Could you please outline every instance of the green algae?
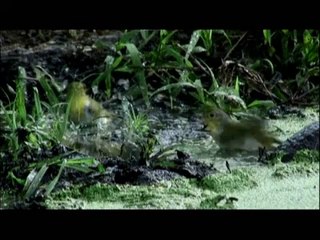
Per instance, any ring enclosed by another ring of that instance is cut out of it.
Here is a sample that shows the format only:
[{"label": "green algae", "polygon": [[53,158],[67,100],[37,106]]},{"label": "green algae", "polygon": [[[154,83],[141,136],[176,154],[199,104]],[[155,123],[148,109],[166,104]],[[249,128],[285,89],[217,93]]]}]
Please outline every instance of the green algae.
[{"label": "green algae", "polygon": [[304,149],[306,150],[301,150],[296,152],[293,158],[293,161],[296,162],[318,162],[319,164],[320,158],[320,154],[318,150],[312,150]]},{"label": "green algae", "polygon": [[302,111],[305,116],[306,117],[300,117],[295,114],[291,114],[287,116],[284,118],[274,120],[270,120],[270,126],[276,127],[278,130],[278,136],[281,140],[285,140],[293,135],[302,129],[306,126],[314,122],[319,121],[319,107],[315,108],[307,108]]},{"label": "green algae", "polygon": [[[85,207],[94,208],[98,205],[102,208],[136,208],[156,208],[165,209],[169,208],[173,209],[196,208],[205,195],[201,189],[198,189],[193,186],[192,181],[185,179],[176,179],[178,180],[163,182],[155,185],[133,186],[134,185],[97,184],[92,186],[84,187],[80,186],[54,194],[51,199],[59,199],[60,202],[64,197],[80,199],[86,201],[87,203]],[[49,207],[51,205],[50,200],[47,201]]]},{"label": "green algae", "polygon": [[208,176],[201,180],[191,179],[178,179],[171,181],[165,181],[157,184],[136,186],[132,185],[104,184],[99,183],[91,186],[75,186],[69,189],[60,191],[53,194],[47,201],[48,208],[55,209],[126,209],[242,209],[319,209],[319,168],[317,168],[317,163],[304,163],[305,166],[309,165],[309,169],[313,169],[312,173],[305,171],[292,171],[284,177],[275,177],[274,172],[284,166],[290,166],[297,169],[300,163],[293,162],[288,164],[281,163],[274,166],[254,166],[246,168],[233,169],[231,173],[221,173],[214,175]]},{"label": "green algae", "polygon": [[254,187],[258,185],[256,181],[254,180],[251,169],[245,169],[241,168],[243,169],[237,169],[233,170],[230,174],[228,173],[224,173],[212,175],[206,177],[201,181],[200,185],[204,188],[210,189],[214,191],[215,192],[221,193],[225,193],[232,192],[238,190],[250,188]]},{"label": "green algae", "polygon": [[238,191],[233,193],[239,199],[235,204],[236,209],[319,209],[319,171],[313,175],[292,173],[285,178],[277,178],[272,176],[274,169],[270,167],[261,167],[255,179],[259,183],[259,187],[254,188],[242,191]]},{"label": "green algae", "polygon": [[218,195],[218,196],[207,198],[200,202],[200,206],[198,206],[202,209],[234,209],[235,207],[234,202],[238,200],[237,198],[233,197],[227,197],[224,195]]},{"label": "green algae", "polygon": [[281,178],[285,178],[289,176],[296,175],[305,175],[303,176],[315,175],[319,173],[319,151],[313,150],[300,150],[294,155],[293,160],[292,162],[284,164],[280,163],[274,166],[275,170],[272,174],[273,177]]}]

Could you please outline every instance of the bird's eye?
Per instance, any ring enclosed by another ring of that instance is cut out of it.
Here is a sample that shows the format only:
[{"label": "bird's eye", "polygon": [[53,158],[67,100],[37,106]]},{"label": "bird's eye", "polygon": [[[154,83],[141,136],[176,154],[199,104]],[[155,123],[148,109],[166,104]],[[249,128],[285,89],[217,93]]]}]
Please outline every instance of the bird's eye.
[{"label": "bird's eye", "polygon": [[209,117],[210,116],[212,118],[215,116],[214,113],[210,113]]}]

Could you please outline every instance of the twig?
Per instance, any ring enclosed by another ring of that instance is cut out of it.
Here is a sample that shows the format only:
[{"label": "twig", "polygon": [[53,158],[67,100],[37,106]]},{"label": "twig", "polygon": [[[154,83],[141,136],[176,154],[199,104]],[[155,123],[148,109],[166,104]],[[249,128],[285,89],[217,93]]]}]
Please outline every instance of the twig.
[{"label": "twig", "polygon": [[314,91],[319,89],[319,86],[315,87],[308,91],[296,98],[293,100],[298,100],[313,92]]},{"label": "twig", "polygon": [[224,58],[223,61],[225,61],[237,46],[243,39],[246,35],[248,32],[245,32],[236,43],[228,52]]}]

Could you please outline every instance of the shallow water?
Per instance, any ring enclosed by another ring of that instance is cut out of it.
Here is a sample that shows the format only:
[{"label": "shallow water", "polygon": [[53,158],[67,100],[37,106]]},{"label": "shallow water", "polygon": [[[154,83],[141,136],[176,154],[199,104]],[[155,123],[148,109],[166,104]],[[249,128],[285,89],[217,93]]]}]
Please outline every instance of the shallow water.
[{"label": "shallow water", "polygon": [[[219,153],[219,148],[208,133],[203,129],[203,125],[197,114],[189,118],[185,115],[163,113],[158,110],[150,113],[151,124],[157,131],[157,137],[160,144],[157,149],[175,144],[179,150],[188,153],[192,159],[214,164],[220,174],[213,175],[213,182],[221,185],[216,189],[209,189],[200,185],[193,180],[183,178],[171,181],[165,181],[149,186],[140,186],[111,184],[97,184],[93,186],[81,187],[74,186],[68,190],[55,193],[46,202],[48,208],[57,209],[121,209],[125,208],[134,209],[187,209],[212,208],[261,209],[319,209],[319,163],[310,163],[311,174],[307,171],[301,174],[293,173],[281,179],[272,176],[278,166],[272,167],[264,165],[258,162],[258,153]],[[306,109],[304,119],[293,115],[283,119],[269,121],[271,130],[282,129],[274,132],[281,140],[285,140],[312,122],[319,121],[319,114],[314,110]],[[234,204],[211,204],[215,198],[221,196],[237,198]],[[248,172],[248,176],[244,180],[235,173],[237,169]],[[6,201],[7,197],[1,197],[2,208],[6,208]],[[297,163],[290,163],[284,166],[301,167],[294,165]],[[228,161],[231,172],[230,174],[226,165]]]},{"label": "shallow water", "polygon": [[[70,197],[66,200],[48,200],[49,207],[54,208],[110,209],[134,208],[145,209],[187,209],[210,208],[263,209],[319,209],[319,163],[308,163],[307,170],[296,163],[280,164],[273,166],[267,166],[257,162],[258,153],[239,153],[219,154],[218,147],[209,135],[203,130],[203,126],[200,120],[193,116],[190,120],[186,117],[179,117],[168,114],[158,113],[157,119],[160,115],[162,129],[158,133],[159,141],[163,147],[178,143],[178,149],[191,155],[192,159],[214,164],[220,173],[213,176],[212,181],[219,186],[212,189],[197,184],[192,180],[185,179],[159,183],[151,186],[113,185],[104,185],[92,186],[83,190],[81,196],[74,196],[73,192],[66,193]],[[281,140],[286,139],[310,123],[318,120],[318,114],[311,109],[305,110],[306,118],[300,118],[296,116],[290,116],[290,118],[270,121],[270,128],[281,128],[276,133]],[[212,205],[216,197],[222,196],[233,197],[237,199],[233,205]],[[273,172],[284,166],[290,169],[301,169],[300,174],[293,171],[283,178],[275,177]],[[246,173],[247,178],[243,179],[233,172],[237,169]],[[228,172],[225,161],[228,161],[232,173]],[[159,125],[159,121],[154,122]]]}]

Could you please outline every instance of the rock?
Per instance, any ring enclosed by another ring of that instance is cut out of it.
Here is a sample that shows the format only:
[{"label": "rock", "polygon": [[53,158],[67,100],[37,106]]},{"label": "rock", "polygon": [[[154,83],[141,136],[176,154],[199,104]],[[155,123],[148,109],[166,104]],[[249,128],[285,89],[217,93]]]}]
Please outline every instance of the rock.
[{"label": "rock", "polygon": [[275,149],[271,151],[269,151],[266,155],[266,160],[269,160],[275,157],[277,153],[282,152],[284,152],[284,157],[283,155],[282,160],[283,162],[287,162],[291,160],[297,151],[305,149],[312,150],[319,150],[319,122],[314,122],[312,123],[301,130],[285,141]]}]

